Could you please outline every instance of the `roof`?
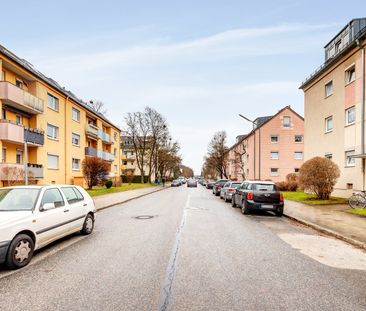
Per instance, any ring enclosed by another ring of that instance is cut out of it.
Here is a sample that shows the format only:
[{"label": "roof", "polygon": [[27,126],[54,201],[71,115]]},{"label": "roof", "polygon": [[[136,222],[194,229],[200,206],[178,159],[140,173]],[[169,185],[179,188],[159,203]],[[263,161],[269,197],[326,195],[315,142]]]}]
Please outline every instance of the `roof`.
[{"label": "roof", "polygon": [[[318,68],[304,81],[302,83],[299,88],[299,89],[303,89],[317,78],[338,61],[351,50],[357,46],[359,40],[364,40],[366,37],[366,27],[364,27],[356,34],[352,37],[352,39],[348,45],[340,52],[333,57],[329,59]],[[353,19],[334,37],[325,46],[325,48],[338,36],[352,23],[355,21],[363,20],[361,19]]]},{"label": "roof", "polygon": [[266,124],[276,117],[285,110],[288,109],[298,117],[303,120],[305,119],[299,114],[290,107],[292,106],[285,106],[285,107],[281,109],[274,115],[270,117],[260,117],[254,120],[257,120],[261,118],[263,119],[267,119],[263,122],[258,124],[261,124],[258,126],[249,133],[246,135],[242,135],[243,137],[237,142],[234,145],[229,148],[227,152],[228,152],[234,148],[243,141],[252,135],[258,130]]},{"label": "roof", "polygon": [[262,117],[259,117],[257,118],[253,121],[256,125],[256,127],[259,127],[267,121],[273,117],[271,116],[266,116]]},{"label": "roof", "polygon": [[46,76],[35,68],[33,65],[26,60],[19,57],[4,47],[4,46],[0,45],[0,53],[1,53],[25,69],[34,75],[41,80],[54,88],[67,97],[71,99],[81,106],[87,110],[100,118],[107,123],[118,129],[120,128],[115,125],[110,121],[103,115],[99,113],[94,110],[85,102],[76,96],[75,94],[61,86],[60,84],[51,78]]}]

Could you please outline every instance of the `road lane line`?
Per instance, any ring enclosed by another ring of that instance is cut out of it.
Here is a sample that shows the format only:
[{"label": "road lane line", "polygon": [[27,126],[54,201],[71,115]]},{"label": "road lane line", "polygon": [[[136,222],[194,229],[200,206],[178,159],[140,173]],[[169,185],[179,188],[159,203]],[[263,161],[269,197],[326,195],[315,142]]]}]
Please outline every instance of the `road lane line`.
[{"label": "road lane line", "polygon": [[159,306],[158,311],[168,311],[171,295],[172,285],[173,283],[176,269],[176,265],[179,253],[181,242],[181,238],[182,232],[186,222],[187,212],[189,210],[190,202],[191,195],[189,194],[184,208],[183,213],[182,219],[177,231],[174,245],[168,264],[162,290],[161,293],[160,302]]}]

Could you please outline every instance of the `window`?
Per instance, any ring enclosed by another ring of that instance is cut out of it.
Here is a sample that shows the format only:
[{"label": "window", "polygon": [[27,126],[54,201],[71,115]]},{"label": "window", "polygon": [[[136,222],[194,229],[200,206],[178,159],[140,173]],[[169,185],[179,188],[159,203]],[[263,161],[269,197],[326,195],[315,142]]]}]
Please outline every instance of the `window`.
[{"label": "window", "polygon": [[333,81],[331,81],[325,84],[325,97],[327,97],[333,94]]},{"label": "window", "polygon": [[72,169],[75,170],[80,170],[80,159],[72,158]]},{"label": "window", "polygon": [[279,152],[271,152],[270,159],[277,159],[275,160],[279,159]]},{"label": "window", "polygon": [[279,141],[279,136],[277,135],[271,135],[271,143],[278,143]]},{"label": "window", "polygon": [[64,201],[60,192],[58,189],[54,188],[55,189],[47,189],[44,193],[42,198],[41,205],[42,206],[47,203],[54,203],[55,205],[55,207],[60,207],[65,205]]},{"label": "window", "polygon": [[263,191],[277,191],[277,189],[276,185],[272,184],[252,184],[251,188],[252,190]]},{"label": "window", "polygon": [[75,203],[80,201],[82,200],[84,200],[79,197],[78,196],[75,190],[77,190],[73,187],[63,187],[61,189],[66,198],[69,204]]},{"label": "window", "polygon": [[325,119],[325,132],[327,133],[332,131],[333,129],[333,117],[331,116]]},{"label": "window", "polygon": [[3,107],[2,112],[2,119],[4,119],[5,121],[6,117],[6,111]]},{"label": "window", "polygon": [[52,109],[52,110],[59,111],[59,102],[58,98],[48,93],[48,107]]},{"label": "window", "polygon": [[6,148],[3,147],[2,150],[2,163],[6,163]]},{"label": "window", "polygon": [[117,141],[117,132],[114,132],[114,141]]},{"label": "window", "polygon": [[294,172],[297,173],[301,170],[298,168],[294,168]]},{"label": "window", "polygon": [[341,46],[341,42],[342,42],[340,38],[335,44],[335,53],[338,53],[340,50]]},{"label": "window", "polygon": [[353,188],[353,184],[352,183],[348,183],[347,182],[346,187],[348,190],[352,190]]},{"label": "window", "polygon": [[47,155],[48,161],[48,168],[51,169],[58,169],[59,161],[59,156],[50,154]]},{"label": "window", "polygon": [[303,135],[295,135],[295,143],[302,143],[303,141]]},{"label": "window", "polygon": [[23,81],[19,79],[16,79],[16,85],[17,87],[22,89],[23,87]]},{"label": "window", "polygon": [[114,148],[114,156],[118,155],[117,154],[117,150],[118,149]]},{"label": "window", "polygon": [[270,171],[270,175],[273,176],[279,176],[279,169],[277,168],[271,168]]},{"label": "window", "polygon": [[348,84],[354,81],[355,81],[355,66],[352,66],[352,67],[346,70],[345,73],[345,80],[346,84]]},{"label": "window", "polygon": [[23,124],[22,120],[22,116],[18,115],[16,115],[16,123],[19,124]]},{"label": "window", "polygon": [[127,165],[128,162],[127,161],[123,161],[123,165]]},{"label": "window", "polygon": [[303,158],[303,152],[295,152],[294,155],[295,160],[302,160]]},{"label": "window", "polygon": [[53,125],[49,124],[47,124],[47,134],[48,138],[54,139],[58,139],[58,132],[59,128]]},{"label": "window", "polygon": [[117,173],[118,169],[117,165],[114,165],[114,172]]},{"label": "window", "polygon": [[3,69],[0,74],[0,80],[5,80],[5,72]]},{"label": "window", "polygon": [[16,163],[18,164],[22,164],[23,162],[23,151],[21,150],[16,150]]},{"label": "window", "polygon": [[291,117],[289,116],[284,116],[283,119],[283,127],[288,128],[291,126]]},{"label": "window", "polygon": [[351,151],[346,151],[345,153],[346,163],[346,167],[351,167],[355,166],[355,158],[353,156],[355,155],[355,151],[353,150],[349,150]]},{"label": "window", "polygon": [[355,123],[355,106],[352,107],[346,110],[346,125],[350,125]]},{"label": "window", "polygon": [[80,111],[77,109],[73,107],[72,110],[72,120],[79,122],[80,122]]},{"label": "window", "polygon": [[78,146],[80,145],[80,135],[73,133],[72,134],[72,144]]},{"label": "window", "polygon": [[332,160],[332,154],[330,153],[326,153],[325,155],[325,159],[326,158],[330,160]]}]

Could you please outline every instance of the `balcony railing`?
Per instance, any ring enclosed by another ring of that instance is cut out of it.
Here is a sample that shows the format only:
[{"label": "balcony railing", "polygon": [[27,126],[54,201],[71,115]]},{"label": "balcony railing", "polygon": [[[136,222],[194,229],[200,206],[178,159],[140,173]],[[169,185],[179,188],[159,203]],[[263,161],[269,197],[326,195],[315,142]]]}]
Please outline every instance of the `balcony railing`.
[{"label": "balcony railing", "polygon": [[9,82],[4,81],[0,81],[0,98],[4,103],[8,105],[27,112],[31,114],[39,114],[44,112],[44,101],[41,99],[21,89],[14,85]]},{"label": "balcony railing", "polygon": [[44,144],[44,133],[45,132],[30,128],[25,128],[24,131],[24,140],[28,143],[36,145],[40,145],[43,146]]},{"label": "balcony railing", "polygon": [[28,175],[30,179],[43,179],[44,176],[44,172],[43,165],[39,164],[28,163]]},{"label": "balcony railing", "polygon": [[7,120],[0,120],[0,139],[6,141],[10,141],[8,142],[23,144],[24,142],[24,127],[15,123],[11,122]]},{"label": "balcony railing", "polygon": [[85,130],[87,135],[91,136],[95,138],[98,138],[99,128],[92,124],[87,124]]},{"label": "balcony railing", "polygon": [[22,144],[26,141],[31,144],[38,145],[44,145],[44,132],[38,129],[26,128],[22,125],[15,123],[11,121],[2,119],[0,122],[0,140],[2,140],[20,144]]},{"label": "balcony railing", "polygon": [[[0,163],[0,180],[5,181],[23,181],[24,179],[24,166],[23,164],[11,163]],[[39,164],[28,163],[27,165],[28,173],[28,178],[31,179],[41,179],[44,177],[43,170],[43,165]]]},{"label": "balcony railing", "polygon": [[104,142],[108,144],[112,144],[113,143],[111,139],[110,135],[103,131],[104,130],[99,129],[98,132],[98,138],[99,138]]},{"label": "balcony railing", "polygon": [[107,161],[114,161],[115,157],[113,154],[100,150],[98,150],[94,148],[88,147],[86,147],[85,150],[85,155],[88,156],[92,156],[101,158]]}]

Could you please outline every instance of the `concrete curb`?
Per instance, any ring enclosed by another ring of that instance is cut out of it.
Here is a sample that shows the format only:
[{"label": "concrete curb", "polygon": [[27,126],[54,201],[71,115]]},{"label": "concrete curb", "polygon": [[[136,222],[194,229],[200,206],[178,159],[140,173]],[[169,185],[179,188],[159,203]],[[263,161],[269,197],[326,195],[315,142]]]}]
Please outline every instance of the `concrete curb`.
[{"label": "concrete curb", "polygon": [[158,189],[154,191],[142,194],[135,197],[134,197],[117,202],[109,205],[103,206],[99,208],[96,208],[97,212],[120,204],[128,202],[132,200],[140,198],[154,193],[167,189],[171,188],[169,187],[163,187],[165,188]]},{"label": "concrete curb", "polygon": [[366,243],[347,237],[339,233],[329,229],[323,227],[308,221],[292,216],[285,214],[282,215],[289,219],[297,222],[325,234],[336,238],[348,243],[358,248],[360,248],[366,250]]}]

